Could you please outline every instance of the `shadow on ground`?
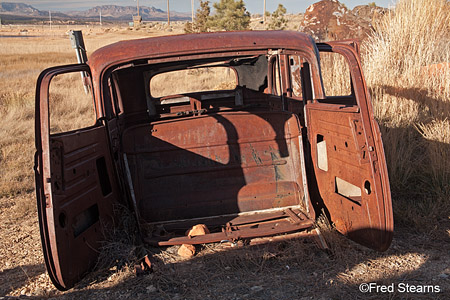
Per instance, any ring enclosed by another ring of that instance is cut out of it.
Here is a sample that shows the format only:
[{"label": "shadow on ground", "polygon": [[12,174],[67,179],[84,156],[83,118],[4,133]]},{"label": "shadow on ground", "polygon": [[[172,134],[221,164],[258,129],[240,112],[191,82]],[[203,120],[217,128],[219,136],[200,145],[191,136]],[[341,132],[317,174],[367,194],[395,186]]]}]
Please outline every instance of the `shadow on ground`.
[{"label": "shadow on ground", "polygon": [[[109,298],[116,299],[309,299],[446,299],[450,290],[450,261],[447,250],[450,248],[449,221],[427,234],[416,234],[406,227],[397,228],[391,248],[382,254],[362,247],[334,233],[327,234],[331,249],[327,252],[319,249],[311,241],[299,240],[221,251],[210,248],[201,250],[201,255],[185,261],[164,264],[158,258],[161,253],[154,254],[153,259],[154,273],[136,277],[131,271],[121,275],[116,271],[97,272],[95,276],[90,276],[74,288],[60,295],[57,299],[78,299],[82,298],[97,299]],[[378,286],[394,286],[393,292],[360,292],[360,284],[374,282]],[[164,251],[165,255],[176,254],[176,247]],[[413,292],[412,288],[421,289],[426,292]]]},{"label": "shadow on ground", "polygon": [[0,274],[0,283],[1,281],[0,290],[0,296],[5,295],[12,290],[14,290],[26,285],[29,281],[40,275],[45,273],[46,271],[44,264],[37,264],[35,265],[25,265],[16,267],[9,269],[4,269]]}]

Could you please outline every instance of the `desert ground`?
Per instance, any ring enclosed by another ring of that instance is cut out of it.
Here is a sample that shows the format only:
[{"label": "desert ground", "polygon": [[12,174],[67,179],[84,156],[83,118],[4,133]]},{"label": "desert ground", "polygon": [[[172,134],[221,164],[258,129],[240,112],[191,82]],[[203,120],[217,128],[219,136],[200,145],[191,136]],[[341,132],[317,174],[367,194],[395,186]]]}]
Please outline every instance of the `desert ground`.
[{"label": "desert ground", "polygon": [[[89,26],[70,27],[66,26],[1,26],[0,31],[0,293],[0,299],[298,299],[450,299],[450,211],[449,207],[450,131],[450,80],[449,72],[439,75],[433,74],[418,82],[422,69],[405,70],[409,65],[405,62],[401,74],[385,71],[396,64],[385,59],[382,67],[375,65],[383,53],[373,41],[363,48],[363,67],[372,96],[375,113],[383,135],[393,196],[395,231],[393,243],[385,253],[375,252],[353,243],[334,231],[332,226],[322,219],[318,223],[329,246],[327,250],[320,249],[310,240],[295,240],[255,247],[226,248],[219,244],[203,245],[193,259],[182,259],[177,254],[177,246],[164,249],[151,248],[145,249],[152,254],[153,272],[137,277],[133,269],[136,259],[131,239],[134,228],[125,215],[119,231],[106,239],[96,270],[70,291],[60,292],[53,286],[47,274],[42,253],[34,191],[33,159],[34,151],[34,98],[36,79],[42,70],[51,66],[76,63],[76,57],[67,35],[67,30],[82,30],[88,53],[115,41],[183,32],[183,24],[174,24],[170,29],[161,24],[150,24],[137,30],[125,27]],[[394,291],[363,292],[365,285],[371,283],[377,286],[394,286]],[[66,112],[67,123],[84,111],[78,107],[79,111]],[[438,35],[448,53],[449,37],[438,33]],[[409,52],[403,49],[395,61],[403,59]],[[415,57],[420,49],[435,49],[437,45],[413,50]],[[410,41],[415,36],[408,32]]]}]

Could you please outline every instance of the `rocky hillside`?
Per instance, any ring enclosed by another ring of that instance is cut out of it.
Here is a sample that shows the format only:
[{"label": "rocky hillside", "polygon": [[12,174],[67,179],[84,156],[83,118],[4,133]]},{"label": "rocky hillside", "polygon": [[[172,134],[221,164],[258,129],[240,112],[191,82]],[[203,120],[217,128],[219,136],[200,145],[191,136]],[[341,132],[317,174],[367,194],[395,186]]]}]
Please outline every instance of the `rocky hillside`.
[{"label": "rocky hillside", "polygon": [[15,3],[3,2],[1,3],[0,4],[0,13],[5,14],[25,15],[32,16],[43,16],[49,12],[42,12],[35,8],[29,5],[22,3]]},{"label": "rocky hillside", "polygon": [[[104,20],[117,21],[131,21],[132,15],[136,15],[136,6],[131,6],[104,5],[102,6],[97,6],[85,11],[74,11],[63,13],[51,11],[53,20],[71,20],[75,19],[84,21],[91,20],[98,20],[101,11],[103,21]],[[41,11],[29,5],[21,3],[0,2],[0,16],[8,16],[8,19],[14,19],[14,18],[23,20],[28,19],[32,20],[47,19],[49,15],[49,11]],[[152,7],[140,6],[140,14],[144,21],[150,21],[167,20],[167,13],[163,10]],[[190,14],[171,11],[170,15],[172,20],[190,20]]]},{"label": "rocky hillside", "polygon": [[377,6],[365,5],[358,6],[351,10],[337,0],[323,0],[311,5],[305,12],[303,21],[300,23],[299,30],[312,35],[318,41],[340,40],[349,38],[363,40],[372,29],[372,23],[375,19],[384,14],[388,10]]},{"label": "rocky hillside", "polygon": [[[102,18],[109,20],[130,20],[132,15],[137,15],[137,10],[135,6],[128,6],[106,5],[101,6],[97,6],[85,11],[78,11],[68,12],[67,14],[74,17],[93,18],[98,18],[101,11]],[[154,21],[159,20],[167,20],[167,12],[157,8],[153,7],[141,6],[139,10],[140,14],[144,20],[150,20]],[[190,20],[191,15],[187,13],[182,13],[171,11],[170,14],[171,19],[176,20]]]},{"label": "rocky hillside", "polygon": [[[35,19],[48,18],[50,12],[46,11],[41,11],[37,9],[30,5],[22,3],[0,2],[0,15],[7,16],[14,18],[14,16],[21,17],[22,20],[29,18],[30,19]],[[52,13],[52,17],[63,18],[68,16],[64,14],[57,12]]]}]

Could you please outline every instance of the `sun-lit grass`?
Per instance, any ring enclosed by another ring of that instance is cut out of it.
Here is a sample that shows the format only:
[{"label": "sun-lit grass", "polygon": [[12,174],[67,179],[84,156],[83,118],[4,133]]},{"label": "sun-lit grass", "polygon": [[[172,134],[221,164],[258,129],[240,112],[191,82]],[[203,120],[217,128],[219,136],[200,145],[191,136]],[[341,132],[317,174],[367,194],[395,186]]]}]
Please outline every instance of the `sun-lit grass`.
[{"label": "sun-lit grass", "polygon": [[[22,38],[0,38],[0,183],[0,197],[34,192],[33,158],[35,150],[34,138],[35,94],[37,77],[43,69],[57,65],[72,64],[77,62],[74,50],[72,49],[66,32],[70,28],[56,28],[52,32],[44,31],[38,27],[27,27],[30,37]],[[84,95],[79,72],[70,76],[65,74],[60,84],[62,88],[56,90],[51,87],[50,91],[53,95],[50,109],[57,118],[52,118],[52,130],[59,131],[77,128],[95,123],[92,119],[92,109],[88,100],[79,101],[91,97]],[[116,41],[147,36],[147,32],[132,32],[128,30],[107,30],[101,29],[91,30],[84,28],[74,28],[83,29],[88,55],[98,48]],[[3,26],[1,33],[5,35],[16,35],[19,30],[13,27],[12,29]],[[72,86],[79,86],[78,92],[72,91]]]},{"label": "sun-lit grass", "polygon": [[[34,148],[34,99],[36,80],[40,71],[45,68],[55,64],[63,64],[70,63],[70,57],[64,54],[44,52],[25,55],[0,54],[0,126],[1,130],[0,139],[0,145],[1,153],[0,160],[2,167],[0,170],[0,196],[11,195],[26,192],[30,192],[34,189],[33,173],[32,169]],[[0,47],[2,50],[6,47]]]},{"label": "sun-lit grass", "polygon": [[394,195],[407,199],[405,203],[393,202],[403,209],[393,209],[402,220],[406,209],[420,208],[413,213],[406,213],[408,218],[412,218],[419,213],[425,216],[429,213],[431,217],[448,217],[448,203],[450,175],[450,142],[449,138],[450,120],[450,69],[448,63],[450,59],[450,2],[445,0],[398,0],[394,11],[386,15],[375,27],[376,31],[363,45],[364,52],[363,61],[365,74],[372,96],[375,114],[380,124],[386,153],[391,185]]},{"label": "sun-lit grass", "polygon": [[[211,90],[232,89],[237,85],[236,79],[236,75],[230,68],[224,67],[220,67],[210,68],[207,67],[203,68],[188,70],[182,70],[158,74],[150,80],[150,92],[153,97],[161,97],[169,95],[173,95]],[[166,84],[169,82],[177,83],[175,84]]]},{"label": "sun-lit grass", "polygon": [[336,53],[326,52],[320,52],[320,61],[323,83],[326,96],[343,96],[350,95],[351,91],[350,72],[348,64],[345,59],[342,55]]}]

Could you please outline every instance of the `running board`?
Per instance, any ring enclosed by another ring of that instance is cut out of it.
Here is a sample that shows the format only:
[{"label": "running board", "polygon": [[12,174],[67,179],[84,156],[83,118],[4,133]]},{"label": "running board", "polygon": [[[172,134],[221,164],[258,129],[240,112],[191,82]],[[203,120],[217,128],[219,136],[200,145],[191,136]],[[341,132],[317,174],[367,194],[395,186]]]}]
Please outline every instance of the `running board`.
[{"label": "running board", "polygon": [[250,216],[240,216],[226,223],[224,227],[222,224],[221,232],[215,232],[203,235],[195,236],[185,236],[171,237],[170,235],[164,236],[153,236],[144,238],[145,243],[155,246],[167,246],[185,244],[201,244],[225,241],[234,241],[246,239],[260,238],[298,231],[310,228],[314,225],[314,220],[309,219],[301,211],[288,208],[282,211],[275,213],[261,214]]}]

